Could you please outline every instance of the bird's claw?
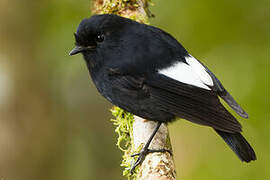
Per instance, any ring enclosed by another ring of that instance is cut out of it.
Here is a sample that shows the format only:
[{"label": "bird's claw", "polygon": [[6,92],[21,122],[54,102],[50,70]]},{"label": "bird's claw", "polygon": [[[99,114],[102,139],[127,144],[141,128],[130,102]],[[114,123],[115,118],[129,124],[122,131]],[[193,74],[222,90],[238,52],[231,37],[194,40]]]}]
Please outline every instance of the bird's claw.
[{"label": "bird's claw", "polygon": [[132,175],[134,172],[135,168],[143,162],[147,154],[157,152],[163,152],[161,153],[168,152],[171,156],[172,154],[173,153],[169,150],[165,149],[160,149],[156,150],[152,149],[141,149],[143,150],[139,153],[132,154],[131,157],[139,156],[135,163],[132,166],[130,171]]},{"label": "bird's claw", "polygon": [[130,169],[131,174],[133,174],[136,167],[142,163],[145,158],[145,156],[149,153],[149,149],[141,149],[143,150],[139,153],[137,153],[130,156],[132,157],[139,156],[135,163],[132,165],[131,170]]}]

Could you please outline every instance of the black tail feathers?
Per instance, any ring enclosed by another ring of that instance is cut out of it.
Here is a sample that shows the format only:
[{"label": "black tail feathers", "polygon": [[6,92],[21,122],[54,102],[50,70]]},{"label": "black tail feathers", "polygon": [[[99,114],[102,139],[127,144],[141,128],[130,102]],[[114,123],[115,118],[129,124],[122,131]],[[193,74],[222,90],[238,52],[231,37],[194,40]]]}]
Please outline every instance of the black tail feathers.
[{"label": "black tail feathers", "polygon": [[256,155],[253,149],[243,136],[242,137],[241,133],[229,133],[221,131],[215,129],[215,130],[223,139],[236,154],[240,159],[242,161],[249,162],[253,160],[256,160]]}]

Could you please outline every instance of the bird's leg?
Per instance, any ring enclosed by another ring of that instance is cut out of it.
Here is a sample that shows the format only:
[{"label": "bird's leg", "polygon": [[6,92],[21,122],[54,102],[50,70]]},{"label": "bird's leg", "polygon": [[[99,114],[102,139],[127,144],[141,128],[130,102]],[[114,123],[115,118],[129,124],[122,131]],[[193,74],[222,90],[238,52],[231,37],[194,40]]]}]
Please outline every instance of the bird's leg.
[{"label": "bird's leg", "polygon": [[171,151],[170,150],[162,149],[154,150],[148,149],[152,140],[159,129],[162,123],[163,122],[158,122],[156,127],[150,137],[145,145],[142,149],[140,153],[137,153],[130,156],[132,157],[139,156],[135,163],[132,165],[131,172],[132,173],[134,172],[135,168],[143,162],[145,158],[148,153],[159,152],[169,152],[171,155]]}]

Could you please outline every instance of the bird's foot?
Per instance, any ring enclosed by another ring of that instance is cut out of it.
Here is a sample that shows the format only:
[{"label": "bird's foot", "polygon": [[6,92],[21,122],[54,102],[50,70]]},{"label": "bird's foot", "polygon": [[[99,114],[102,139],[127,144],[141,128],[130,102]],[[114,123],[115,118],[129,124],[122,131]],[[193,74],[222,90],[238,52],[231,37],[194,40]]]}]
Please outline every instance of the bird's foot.
[{"label": "bird's foot", "polygon": [[143,148],[140,153],[132,154],[131,157],[139,156],[135,163],[132,166],[130,171],[132,175],[134,171],[137,166],[141,164],[144,160],[147,154],[157,152],[163,152],[161,153],[168,152],[171,156],[172,154],[173,153],[169,150],[165,149],[157,149],[159,150],[151,149],[147,149]]}]

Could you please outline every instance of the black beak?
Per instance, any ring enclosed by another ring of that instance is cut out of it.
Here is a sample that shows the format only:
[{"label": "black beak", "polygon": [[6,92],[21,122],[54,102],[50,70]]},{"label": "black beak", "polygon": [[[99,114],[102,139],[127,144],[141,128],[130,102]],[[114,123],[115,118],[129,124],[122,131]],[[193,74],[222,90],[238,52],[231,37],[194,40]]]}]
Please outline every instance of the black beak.
[{"label": "black beak", "polygon": [[72,49],[69,54],[70,56],[80,53],[86,49],[85,47],[79,46],[74,46],[76,47]]},{"label": "black beak", "polygon": [[75,46],[76,47],[72,49],[69,54],[70,56],[83,52],[83,51],[92,50],[96,48],[96,46],[86,46],[88,47],[81,46],[77,46],[79,45]]}]

